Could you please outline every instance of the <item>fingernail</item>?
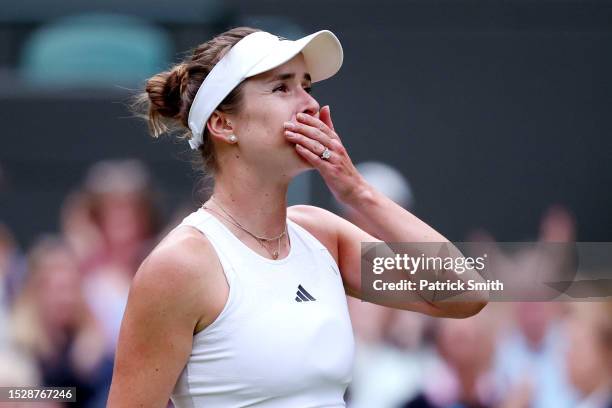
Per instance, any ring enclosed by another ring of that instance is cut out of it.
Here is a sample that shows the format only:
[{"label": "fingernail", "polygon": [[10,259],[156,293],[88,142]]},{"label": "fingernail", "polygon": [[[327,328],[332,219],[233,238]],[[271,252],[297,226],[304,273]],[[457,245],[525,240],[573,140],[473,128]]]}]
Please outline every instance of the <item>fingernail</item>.
[{"label": "fingernail", "polygon": [[294,124],[290,122],[284,122],[284,127],[289,129],[293,129],[294,128]]},{"label": "fingernail", "polygon": [[289,138],[291,138],[295,137],[295,134],[294,133],[289,131],[285,131],[285,136]]},{"label": "fingernail", "polygon": [[305,118],[305,114],[301,113],[298,113],[297,116],[298,119],[303,119]]}]

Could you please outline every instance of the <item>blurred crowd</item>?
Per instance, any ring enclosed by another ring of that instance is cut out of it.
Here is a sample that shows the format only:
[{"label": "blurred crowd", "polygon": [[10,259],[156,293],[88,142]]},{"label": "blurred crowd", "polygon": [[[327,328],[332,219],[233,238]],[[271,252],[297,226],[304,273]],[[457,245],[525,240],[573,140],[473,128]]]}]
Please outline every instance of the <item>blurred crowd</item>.
[{"label": "blurred crowd", "polygon": [[149,174],[143,163],[135,160],[110,160],[97,163],[90,168],[81,186],[68,194],[63,203],[59,216],[59,231],[41,234],[27,250],[22,253],[7,225],[0,226],[0,310],[2,325],[0,344],[0,384],[18,386],[76,386],[78,391],[78,407],[104,407],[112,375],[114,352],[131,280],[140,263],[156,243],[161,232],[161,220],[156,207]]},{"label": "blurred crowd", "polygon": [[[104,407],[112,375],[114,352],[131,280],[140,263],[158,241],[191,210],[179,208],[170,220],[163,220],[156,205],[151,178],[144,164],[135,160],[109,160],[93,164],[80,186],[65,197],[59,217],[59,231],[41,234],[29,248],[20,248],[10,228],[0,221],[0,386],[77,386],[78,403],[69,406]],[[491,303],[476,316],[466,319],[435,319],[414,313],[382,307],[348,298],[357,346],[354,375],[346,396],[349,408],[383,408],[460,407],[612,408],[612,302],[557,302]],[[407,209],[413,209],[415,199],[409,184],[397,171],[381,163],[364,163],[359,166],[360,172],[377,188]],[[570,211],[559,205],[549,208],[542,217],[537,240],[566,242],[574,240],[576,223]],[[336,211],[360,226],[361,219],[338,204]],[[487,231],[476,230],[468,239],[495,240]],[[59,407],[63,405],[36,403],[36,407]]]},{"label": "blurred crowd", "polygon": [[[612,302],[491,302],[478,315],[465,319],[435,318],[364,302],[348,297],[349,309],[357,344],[354,376],[347,397],[350,408],[612,408]],[[403,207],[413,211],[415,198],[408,180],[396,170],[382,163],[363,163],[356,166],[368,182]],[[547,243],[573,243],[576,235],[576,221],[570,211],[562,205],[551,205],[542,216],[536,236],[528,237],[528,241]],[[505,260],[504,273],[516,275],[525,280],[530,273],[541,273],[555,263],[541,258],[533,260],[542,254],[532,250],[515,252]],[[490,243],[489,249],[495,250],[495,237],[483,229],[476,228],[466,236],[466,241]],[[338,211],[357,225],[364,226],[358,215],[338,204]]]}]

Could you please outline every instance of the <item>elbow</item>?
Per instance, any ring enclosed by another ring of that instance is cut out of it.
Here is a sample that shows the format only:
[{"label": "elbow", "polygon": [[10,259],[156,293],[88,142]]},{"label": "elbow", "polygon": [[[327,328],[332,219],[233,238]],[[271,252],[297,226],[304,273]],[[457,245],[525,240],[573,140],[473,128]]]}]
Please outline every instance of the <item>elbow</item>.
[{"label": "elbow", "polygon": [[476,301],[474,302],[470,302],[465,304],[463,310],[457,311],[459,312],[453,317],[461,319],[471,317],[479,313],[488,303],[487,301]]},{"label": "elbow", "polygon": [[488,302],[484,300],[480,301],[447,302],[443,302],[436,305],[440,312],[439,318],[440,317],[459,319],[462,319],[471,317],[479,313],[488,303]]}]

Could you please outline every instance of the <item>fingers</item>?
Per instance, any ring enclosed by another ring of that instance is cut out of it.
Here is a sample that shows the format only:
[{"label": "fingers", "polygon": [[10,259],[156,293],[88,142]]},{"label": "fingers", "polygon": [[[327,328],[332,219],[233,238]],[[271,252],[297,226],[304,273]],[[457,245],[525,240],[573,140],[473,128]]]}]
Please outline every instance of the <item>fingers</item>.
[{"label": "fingers", "polygon": [[330,147],[330,143],[331,139],[324,133],[317,128],[303,124],[299,123],[285,122],[284,126],[285,130],[285,135],[287,132],[297,134],[302,137],[296,137],[295,141],[296,140],[302,140],[303,137],[307,137],[317,142],[325,147]]},{"label": "fingers", "polygon": [[[289,131],[285,131],[285,135],[288,141],[297,145],[295,146],[299,146],[310,152],[320,159],[322,154],[327,147],[317,141],[310,138],[301,134]],[[332,156],[325,161],[331,161],[334,156],[332,152]]]},{"label": "fingers", "polygon": [[[296,144],[296,151],[315,167],[320,167],[323,162],[334,164],[339,160],[339,155],[333,152],[341,153],[345,151],[339,137],[334,131],[330,113],[329,106],[325,106],[320,112],[319,118],[302,113],[297,114],[298,123],[285,122],[284,126],[286,139]],[[331,156],[324,160],[321,156],[326,147],[330,150]]]},{"label": "fingers", "polygon": [[302,145],[317,154],[321,154],[327,146],[316,140],[302,134],[286,130],[285,135],[290,142]]},{"label": "fingers", "polygon": [[335,157],[332,151],[331,158],[325,160],[320,157],[320,155],[314,153],[310,150],[299,144],[296,144],[296,151],[310,163],[314,167],[319,169],[326,164],[330,164]]},{"label": "fingers", "polygon": [[[331,139],[340,139],[333,129],[325,123],[320,119],[313,116],[302,113],[297,114],[298,125],[306,125],[314,128]],[[329,118],[327,108],[322,111],[323,116],[323,120],[327,120]]]},{"label": "fingers", "polygon": [[331,130],[335,132],[335,127],[334,129],[333,123],[331,119],[331,114],[329,105],[326,105],[326,106],[322,108],[320,112],[319,119],[327,125]]}]

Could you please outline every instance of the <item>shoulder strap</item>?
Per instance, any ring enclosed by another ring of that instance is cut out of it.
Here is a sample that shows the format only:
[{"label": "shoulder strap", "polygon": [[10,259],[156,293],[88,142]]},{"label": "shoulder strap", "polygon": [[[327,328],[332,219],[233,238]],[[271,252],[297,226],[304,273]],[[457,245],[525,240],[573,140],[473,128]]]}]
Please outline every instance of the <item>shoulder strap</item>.
[{"label": "shoulder strap", "polygon": [[236,274],[234,266],[229,255],[228,249],[231,248],[224,231],[211,219],[212,215],[200,209],[185,217],[179,225],[187,225],[197,229],[206,237],[213,246],[221,264],[224,272],[229,283],[231,284]]}]

